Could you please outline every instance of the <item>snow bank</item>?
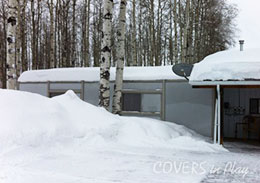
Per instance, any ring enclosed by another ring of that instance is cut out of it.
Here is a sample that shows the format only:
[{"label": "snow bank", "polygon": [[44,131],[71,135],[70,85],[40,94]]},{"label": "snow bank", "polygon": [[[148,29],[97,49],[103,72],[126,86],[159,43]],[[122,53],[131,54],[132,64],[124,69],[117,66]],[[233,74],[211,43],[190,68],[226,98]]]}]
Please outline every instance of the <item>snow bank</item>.
[{"label": "snow bank", "polygon": [[245,51],[233,50],[222,51],[208,56],[203,60],[199,63],[195,64],[192,72],[190,77],[190,81],[219,80],[224,80],[222,81],[231,80],[239,80],[256,79],[260,79],[260,49],[246,49]]},{"label": "snow bank", "polygon": [[[82,81],[80,80],[89,81],[99,81],[99,77],[100,69],[99,67],[91,67],[87,68],[63,68],[43,70],[27,71],[22,74],[19,78],[19,82],[36,82],[57,81]],[[159,80],[166,79],[183,80],[183,78],[179,77],[172,72],[172,66],[157,66],[155,67],[125,67],[124,72],[124,80]],[[115,81],[115,68],[111,68],[111,76],[110,80]]]},{"label": "snow bank", "polygon": [[153,147],[159,147],[200,151],[213,152],[218,151],[223,149],[217,146],[207,143],[205,139],[194,132],[182,126],[174,124],[146,118],[128,117],[121,117],[117,115],[113,115],[102,108],[96,107],[81,100],[77,96],[73,91],[69,91],[65,94],[54,98],[48,98],[35,94],[25,92],[5,90],[0,90],[0,114],[1,118],[0,123],[0,152],[6,147],[11,147],[15,145],[30,146],[37,146],[50,143],[61,143],[76,140],[80,140],[84,145],[99,146],[118,146]]}]

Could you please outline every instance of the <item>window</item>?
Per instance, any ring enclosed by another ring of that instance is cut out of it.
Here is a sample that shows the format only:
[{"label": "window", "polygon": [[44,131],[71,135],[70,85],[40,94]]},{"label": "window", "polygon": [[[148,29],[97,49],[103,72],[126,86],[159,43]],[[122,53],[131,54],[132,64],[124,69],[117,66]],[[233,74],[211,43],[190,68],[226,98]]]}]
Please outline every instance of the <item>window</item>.
[{"label": "window", "polygon": [[140,93],[136,92],[132,92],[126,93],[128,92],[123,93],[122,100],[122,111],[127,112],[139,112],[145,114],[159,114],[161,110],[161,95],[157,93],[152,93],[152,94],[148,92],[143,92],[141,91]]},{"label": "window", "polygon": [[162,91],[160,90],[134,90],[128,89],[130,90],[123,90],[122,93],[122,110],[121,115],[140,116],[149,117],[157,119],[163,119],[163,108],[161,98],[162,100]]},{"label": "window", "polygon": [[[67,90],[50,90],[49,92],[49,96],[50,98],[65,94]],[[78,97],[81,98],[81,93],[77,91],[73,90]]]},{"label": "window", "polygon": [[260,114],[260,99],[258,98],[253,98],[255,99],[250,99],[250,114]]},{"label": "window", "polygon": [[136,111],[141,112],[141,94],[139,93],[123,93],[122,102],[122,107],[123,111]]},{"label": "window", "polygon": [[64,94],[64,92],[50,92],[49,95],[50,98],[58,96]]}]

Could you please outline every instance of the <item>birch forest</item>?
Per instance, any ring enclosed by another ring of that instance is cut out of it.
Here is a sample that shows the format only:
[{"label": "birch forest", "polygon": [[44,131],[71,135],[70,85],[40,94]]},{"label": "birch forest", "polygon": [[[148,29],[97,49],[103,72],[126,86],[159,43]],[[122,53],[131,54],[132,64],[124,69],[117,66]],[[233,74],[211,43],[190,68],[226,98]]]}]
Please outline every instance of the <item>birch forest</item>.
[{"label": "birch forest", "polygon": [[[30,70],[67,67],[100,67],[102,53],[101,48],[102,44],[103,6],[103,0],[15,0],[15,7],[8,7],[8,0],[0,0],[0,88],[6,88],[6,80],[14,77],[18,77],[23,71]],[[150,66],[171,65],[175,63],[195,63],[201,60],[206,56],[218,51],[227,49],[235,43],[235,29],[234,19],[237,15],[237,10],[235,6],[229,4],[224,0],[128,0],[126,8],[126,19],[124,41],[124,54],[123,65],[128,66]],[[110,65],[116,67],[116,61],[123,58],[120,54],[120,58],[116,58],[116,54],[117,48],[116,44],[123,40],[118,40],[117,29],[120,22],[119,16],[120,0],[114,0],[113,4],[111,40]],[[15,38],[14,45],[9,45],[7,32],[9,24],[12,23],[8,17],[12,12],[14,8],[17,16]],[[12,65],[7,64],[7,55],[11,53],[14,61]],[[8,53],[10,46],[16,51]],[[8,70],[12,70],[12,76],[8,75]]]}]

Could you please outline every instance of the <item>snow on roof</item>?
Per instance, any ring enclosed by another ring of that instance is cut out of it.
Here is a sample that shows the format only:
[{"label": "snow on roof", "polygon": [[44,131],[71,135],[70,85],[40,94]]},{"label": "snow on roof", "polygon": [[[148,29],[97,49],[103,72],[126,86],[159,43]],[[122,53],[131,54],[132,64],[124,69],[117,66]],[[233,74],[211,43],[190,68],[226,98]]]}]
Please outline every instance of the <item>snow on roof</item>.
[{"label": "snow on roof", "polygon": [[214,54],[208,56],[203,60],[199,63],[195,64],[192,72],[190,78],[190,82],[209,81],[235,81],[256,80],[260,80],[260,49],[247,49],[243,51],[235,50],[230,50],[218,52]]},{"label": "snow on roof", "polygon": [[[81,80],[88,81],[99,81],[100,75],[100,71],[99,67],[91,67],[87,68],[64,68],[52,69],[42,70],[26,71],[19,77],[18,82],[36,82],[57,81],[83,81]],[[183,78],[176,75],[172,72],[172,66],[158,66],[154,67],[125,67],[124,72],[124,80],[162,80],[166,79],[177,80],[183,80]],[[111,68],[111,73],[110,80],[113,81],[115,80],[115,68]]]}]

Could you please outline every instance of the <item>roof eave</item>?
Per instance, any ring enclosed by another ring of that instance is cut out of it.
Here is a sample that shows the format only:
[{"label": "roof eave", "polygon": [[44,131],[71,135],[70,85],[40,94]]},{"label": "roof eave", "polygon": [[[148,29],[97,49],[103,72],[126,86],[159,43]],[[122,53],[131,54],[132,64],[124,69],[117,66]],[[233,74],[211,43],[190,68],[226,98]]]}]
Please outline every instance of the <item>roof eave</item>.
[{"label": "roof eave", "polygon": [[237,81],[189,81],[189,84],[193,86],[191,87],[198,88],[208,88],[217,87],[215,86],[220,85],[224,87],[247,87],[245,86],[254,87],[260,87],[260,81],[258,80],[239,80]]}]

